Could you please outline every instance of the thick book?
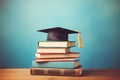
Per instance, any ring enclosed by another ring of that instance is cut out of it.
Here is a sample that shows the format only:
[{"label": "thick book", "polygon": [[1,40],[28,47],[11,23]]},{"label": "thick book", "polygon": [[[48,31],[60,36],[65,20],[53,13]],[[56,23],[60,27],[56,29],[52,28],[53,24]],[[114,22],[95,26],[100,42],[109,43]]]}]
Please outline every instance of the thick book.
[{"label": "thick book", "polygon": [[44,53],[42,52],[49,53],[65,53],[70,52],[70,48],[57,48],[53,47],[55,48],[47,47],[39,47],[41,48],[37,48],[37,53],[41,53],[39,52]]},{"label": "thick book", "polygon": [[58,76],[81,76],[82,72],[82,68],[80,65],[80,67],[72,69],[65,69],[51,68],[33,68],[29,69],[31,70],[31,75],[45,75]]},{"label": "thick book", "polygon": [[42,58],[36,58],[35,61],[38,62],[64,62],[77,61],[81,59],[77,58],[53,58],[55,59],[51,58],[53,59],[44,58],[40,59]]},{"label": "thick book", "polygon": [[46,54],[35,53],[35,57],[38,58],[78,58],[79,56],[79,52],[69,52],[65,54],[61,53],[56,53],[58,54],[54,53],[47,53],[49,54],[45,53]]},{"label": "thick book", "polygon": [[71,47],[75,46],[75,41],[39,41],[38,44],[39,47]]},{"label": "thick book", "polygon": [[35,68],[75,68],[79,66],[80,65],[80,61],[75,61],[61,62],[43,62],[39,63],[41,62],[32,61],[32,67]]}]

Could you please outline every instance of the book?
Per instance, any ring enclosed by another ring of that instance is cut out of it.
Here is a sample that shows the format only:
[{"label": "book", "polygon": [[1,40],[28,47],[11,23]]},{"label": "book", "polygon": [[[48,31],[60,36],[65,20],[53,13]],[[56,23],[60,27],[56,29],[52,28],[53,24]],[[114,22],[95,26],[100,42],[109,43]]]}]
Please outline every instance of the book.
[{"label": "book", "polygon": [[75,58],[79,57],[79,52],[69,52],[65,54],[61,53],[56,53],[58,54],[54,53],[50,53],[46,54],[48,53],[43,54],[37,53],[35,55],[36,58]]},{"label": "book", "polygon": [[44,53],[42,52],[49,53],[65,53],[70,52],[70,48],[52,48],[48,47],[50,48],[46,47],[48,48],[44,47],[39,47],[41,48],[37,48],[37,52],[39,52]]},{"label": "book", "polygon": [[35,61],[32,61],[32,67],[35,68],[74,68],[79,66],[80,65],[80,61],[74,61],[62,62],[63,61],[59,62],[43,62],[39,63]]},{"label": "book", "polygon": [[61,59],[59,58],[55,59],[57,58],[52,59],[48,59],[44,58],[40,59],[42,58],[36,58],[35,61],[38,62],[67,62],[74,61],[78,61],[80,59],[78,58],[63,58]]},{"label": "book", "polygon": [[31,75],[46,75],[59,76],[81,76],[82,72],[82,68],[80,65],[79,67],[72,69],[66,69],[52,68],[33,68],[29,69],[31,70]]},{"label": "book", "polygon": [[38,44],[39,47],[71,47],[75,46],[75,41],[39,41]]}]

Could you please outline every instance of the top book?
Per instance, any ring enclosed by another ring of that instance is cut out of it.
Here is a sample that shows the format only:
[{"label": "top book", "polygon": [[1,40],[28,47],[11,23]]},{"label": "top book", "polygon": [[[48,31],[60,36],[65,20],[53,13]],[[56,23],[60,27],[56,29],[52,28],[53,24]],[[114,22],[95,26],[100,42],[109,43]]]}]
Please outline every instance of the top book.
[{"label": "top book", "polygon": [[75,46],[75,41],[39,41],[38,43],[38,47],[71,47]]}]

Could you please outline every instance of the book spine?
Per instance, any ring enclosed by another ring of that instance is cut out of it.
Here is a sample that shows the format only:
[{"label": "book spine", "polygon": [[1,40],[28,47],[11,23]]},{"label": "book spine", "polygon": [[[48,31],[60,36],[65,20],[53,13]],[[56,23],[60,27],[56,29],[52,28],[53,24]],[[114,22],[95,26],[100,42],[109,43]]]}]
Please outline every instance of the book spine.
[{"label": "book spine", "polygon": [[61,76],[80,76],[82,73],[82,68],[74,69],[56,69],[42,68],[37,69],[39,68],[34,69],[36,68],[31,68],[31,75],[48,75]]}]

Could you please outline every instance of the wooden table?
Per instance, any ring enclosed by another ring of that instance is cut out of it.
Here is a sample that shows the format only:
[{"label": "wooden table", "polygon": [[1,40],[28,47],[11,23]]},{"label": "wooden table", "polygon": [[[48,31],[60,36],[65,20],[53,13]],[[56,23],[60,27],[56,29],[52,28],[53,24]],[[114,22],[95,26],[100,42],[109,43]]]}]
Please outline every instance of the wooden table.
[{"label": "wooden table", "polygon": [[52,76],[36,75],[31,75],[30,73],[30,69],[24,68],[0,68],[0,80],[120,80],[120,69],[83,69],[83,75],[79,77],[67,76]]}]

